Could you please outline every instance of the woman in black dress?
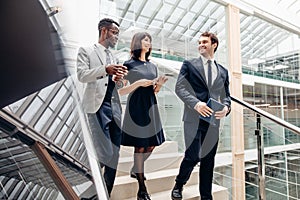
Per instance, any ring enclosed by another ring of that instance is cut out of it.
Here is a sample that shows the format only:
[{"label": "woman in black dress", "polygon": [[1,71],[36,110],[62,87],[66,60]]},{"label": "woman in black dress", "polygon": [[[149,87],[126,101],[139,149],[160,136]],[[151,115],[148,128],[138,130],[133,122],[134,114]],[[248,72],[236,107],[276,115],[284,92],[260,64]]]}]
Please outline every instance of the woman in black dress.
[{"label": "woman in black dress", "polygon": [[135,147],[134,150],[134,164],[130,173],[131,177],[137,178],[139,185],[139,189],[137,195],[137,200],[150,200],[145,184],[144,167],[144,161],[148,158],[155,147],[161,145],[165,140],[155,94],[159,91],[161,87],[168,79],[164,76],[158,77],[157,67],[153,63],[149,62],[149,56],[151,53],[151,44],[152,38],[147,32],[141,32],[135,34],[132,39],[131,46],[131,60],[125,61],[124,66],[128,67],[128,73],[123,82],[128,82],[131,84],[119,89],[120,95],[128,94],[127,104],[124,117],[122,131],[122,145]]}]

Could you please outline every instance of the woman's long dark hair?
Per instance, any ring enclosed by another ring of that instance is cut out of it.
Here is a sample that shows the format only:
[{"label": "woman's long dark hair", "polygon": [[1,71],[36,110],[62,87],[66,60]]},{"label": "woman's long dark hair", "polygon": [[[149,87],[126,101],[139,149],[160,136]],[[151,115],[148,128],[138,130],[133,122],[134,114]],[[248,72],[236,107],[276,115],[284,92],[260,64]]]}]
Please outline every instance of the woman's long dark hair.
[{"label": "woman's long dark hair", "polygon": [[[152,42],[152,38],[150,34],[146,32],[139,32],[135,34],[134,35],[132,39],[131,46],[131,57],[136,60],[140,60],[139,59],[141,55],[142,47],[142,43],[141,41],[146,37],[147,37],[151,40],[149,41]],[[150,47],[149,51],[146,53],[145,57],[146,61],[149,61],[149,57],[151,53],[152,49],[152,47]]]}]

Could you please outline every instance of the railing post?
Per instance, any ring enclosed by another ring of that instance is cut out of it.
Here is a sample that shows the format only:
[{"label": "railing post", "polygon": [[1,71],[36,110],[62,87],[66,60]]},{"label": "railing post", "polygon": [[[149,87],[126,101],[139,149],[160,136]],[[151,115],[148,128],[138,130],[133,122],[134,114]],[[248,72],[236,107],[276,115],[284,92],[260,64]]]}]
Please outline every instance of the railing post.
[{"label": "railing post", "polygon": [[265,172],[264,153],[264,145],[263,138],[261,132],[261,118],[259,114],[256,114],[256,122],[257,128],[255,131],[255,135],[257,136],[257,140],[258,166],[258,175],[259,195],[259,200],[266,200],[265,189]]}]

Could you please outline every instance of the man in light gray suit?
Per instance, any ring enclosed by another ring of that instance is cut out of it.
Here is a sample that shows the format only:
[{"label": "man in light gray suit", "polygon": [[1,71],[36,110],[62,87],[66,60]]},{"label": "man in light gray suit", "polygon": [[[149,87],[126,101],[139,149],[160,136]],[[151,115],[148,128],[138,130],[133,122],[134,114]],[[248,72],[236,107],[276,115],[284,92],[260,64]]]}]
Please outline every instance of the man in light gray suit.
[{"label": "man in light gray suit", "polygon": [[80,48],[78,53],[77,62],[77,74],[78,80],[84,84],[84,89],[82,101],[84,110],[87,114],[88,122],[94,144],[99,161],[104,169],[104,178],[109,196],[110,194],[114,183],[119,156],[119,152],[121,141],[121,106],[118,93],[115,87],[115,82],[123,78],[123,76],[127,74],[127,70],[125,66],[119,65],[117,60],[109,50],[109,47],[113,48],[117,42],[119,33],[119,24],[113,20],[108,18],[104,18],[98,23],[99,37],[98,43],[90,47]]}]

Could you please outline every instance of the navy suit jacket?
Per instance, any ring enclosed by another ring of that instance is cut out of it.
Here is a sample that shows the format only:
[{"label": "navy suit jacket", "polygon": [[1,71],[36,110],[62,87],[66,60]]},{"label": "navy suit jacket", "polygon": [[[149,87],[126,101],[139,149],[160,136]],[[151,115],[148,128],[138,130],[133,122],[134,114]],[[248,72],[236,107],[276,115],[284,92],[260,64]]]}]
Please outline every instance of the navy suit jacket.
[{"label": "navy suit jacket", "polygon": [[[218,71],[217,76],[212,85],[210,89],[208,88],[205,75],[203,63],[201,57],[189,60],[185,60],[182,65],[180,72],[177,79],[175,91],[178,96],[184,103],[184,108],[183,121],[187,122],[191,122],[198,123],[200,114],[194,109],[195,105],[200,101],[207,102],[210,97],[215,99],[229,107],[229,111],[227,114],[230,112],[231,101],[229,89],[229,79],[228,70],[216,62],[214,63],[217,67]],[[205,123],[202,125],[207,125],[205,121],[201,120],[200,123]]]}]

